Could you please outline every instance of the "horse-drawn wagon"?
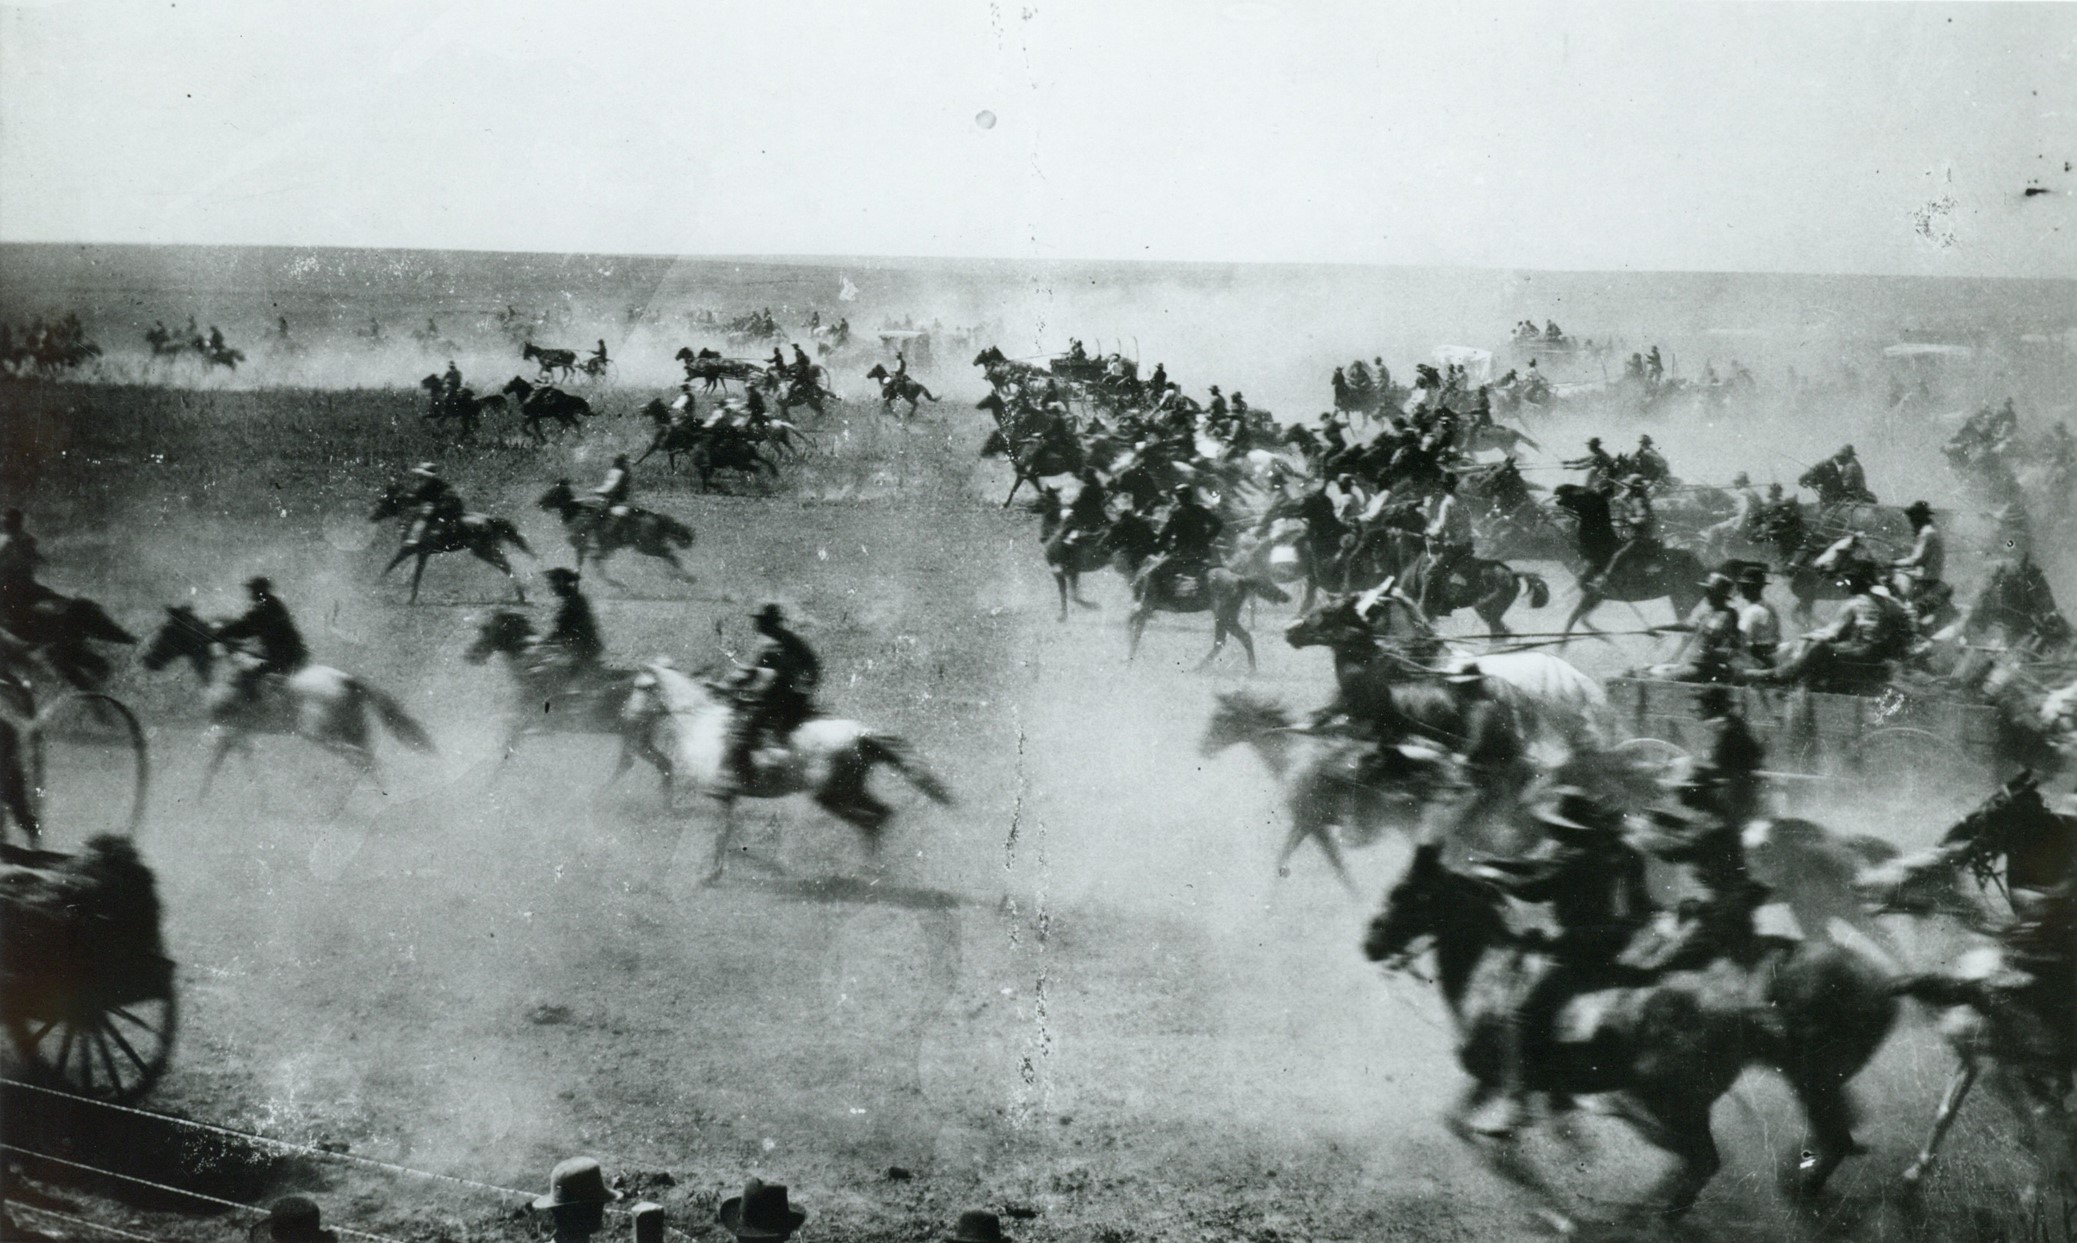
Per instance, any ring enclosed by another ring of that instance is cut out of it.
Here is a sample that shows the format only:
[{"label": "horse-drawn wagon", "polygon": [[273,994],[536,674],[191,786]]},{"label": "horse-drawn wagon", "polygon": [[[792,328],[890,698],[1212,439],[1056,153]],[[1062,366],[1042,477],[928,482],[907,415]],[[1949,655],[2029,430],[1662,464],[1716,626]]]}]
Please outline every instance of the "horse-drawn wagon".
[{"label": "horse-drawn wagon", "polygon": [[[1820,693],[1798,687],[1726,687],[1749,726],[1767,749],[1769,773],[1787,798],[1796,801],[1827,801],[1909,812],[1914,822],[1934,811],[1959,810],[2010,774],[2025,745],[1994,706],[1891,687],[1875,697]],[[1697,712],[1697,684],[1620,676],[1606,683],[1610,705],[1633,736],[1632,746],[1649,739],[1672,761],[1704,749],[1709,728]]]},{"label": "horse-drawn wagon", "polygon": [[934,359],[931,334],[923,330],[890,329],[880,331],[878,335],[883,356],[891,363],[898,353],[903,356],[912,368],[927,369],[934,366]]}]

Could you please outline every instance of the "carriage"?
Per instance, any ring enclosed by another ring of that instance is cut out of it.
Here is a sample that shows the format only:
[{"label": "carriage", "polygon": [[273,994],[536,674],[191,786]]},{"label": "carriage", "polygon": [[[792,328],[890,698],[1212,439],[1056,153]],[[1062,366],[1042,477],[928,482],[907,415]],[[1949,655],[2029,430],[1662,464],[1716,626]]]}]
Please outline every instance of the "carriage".
[{"label": "carriage", "polygon": [[[1767,750],[1770,777],[1791,802],[1842,801],[1919,821],[1934,813],[1962,809],[2021,766],[2011,758],[2025,747],[1995,707],[1893,686],[1874,696],[1820,693],[1797,687],[1727,687],[1735,706]],[[1683,760],[1706,747],[1707,727],[1698,714],[1696,684],[1620,676],[1606,683],[1610,705],[1633,736],[1629,746],[1658,751],[1669,763]]]},{"label": "carriage", "polygon": [[902,355],[913,369],[928,369],[934,365],[931,334],[924,330],[891,329],[878,332],[882,354],[890,364],[898,354]]},{"label": "carriage", "polygon": [[178,1020],[173,965],[163,952],[155,882],[129,840],[141,818],[148,775],[143,734],[133,713],[117,699],[98,693],[66,694],[38,711],[26,683],[8,680],[0,717],[0,779],[9,816],[90,835],[76,854],[0,843],[0,1023],[8,1035],[10,1073],[99,1100],[133,1102],[149,1091],[167,1067]]}]

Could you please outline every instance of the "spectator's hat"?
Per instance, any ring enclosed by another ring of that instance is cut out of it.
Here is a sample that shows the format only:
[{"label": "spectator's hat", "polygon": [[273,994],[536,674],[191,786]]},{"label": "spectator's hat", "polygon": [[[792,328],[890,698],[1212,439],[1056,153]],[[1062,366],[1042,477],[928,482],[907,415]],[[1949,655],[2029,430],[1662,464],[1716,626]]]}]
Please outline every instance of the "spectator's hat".
[{"label": "spectator's hat", "polygon": [[320,1209],[313,1201],[301,1196],[288,1196],[275,1201],[269,1206],[267,1219],[252,1226],[247,1237],[255,1243],[336,1243],[337,1233],[322,1227]]},{"label": "spectator's hat", "polygon": [[792,1235],[805,1222],[807,1215],[789,1205],[787,1186],[767,1183],[753,1177],[744,1186],[742,1195],[724,1200],[717,1211],[717,1223],[740,1240],[783,1240]]},{"label": "spectator's hat", "polygon": [[1014,1243],[1011,1239],[1003,1234],[999,1217],[994,1213],[977,1210],[962,1212],[953,1233],[945,1237],[948,1243]]},{"label": "spectator's hat", "polygon": [[550,1188],[547,1194],[535,1199],[531,1204],[534,1209],[543,1211],[578,1204],[604,1204],[621,1200],[622,1194],[608,1187],[599,1161],[588,1157],[573,1157],[558,1163],[551,1172]]}]

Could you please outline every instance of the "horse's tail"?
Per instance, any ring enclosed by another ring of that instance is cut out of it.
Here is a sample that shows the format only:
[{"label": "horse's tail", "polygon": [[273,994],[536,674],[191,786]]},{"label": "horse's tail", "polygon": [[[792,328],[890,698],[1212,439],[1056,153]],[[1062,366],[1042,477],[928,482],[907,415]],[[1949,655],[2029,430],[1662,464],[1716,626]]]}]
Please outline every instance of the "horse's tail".
[{"label": "horse's tail", "polygon": [[529,556],[535,555],[532,549],[514,523],[502,517],[491,517],[489,521],[489,528],[498,540],[511,544]]},{"label": "horse's tail", "polygon": [[1528,591],[1528,603],[1531,608],[1541,608],[1546,606],[1550,599],[1550,590],[1547,582],[1541,575],[1531,572],[1515,572],[1516,578],[1525,585]]},{"label": "horse's tail", "polygon": [[668,515],[656,514],[658,527],[668,542],[676,547],[690,547],[694,541],[694,531],[690,526]]},{"label": "horse's tail", "polygon": [[919,390],[926,399],[934,403],[938,402],[939,398],[919,382],[917,386]]},{"label": "horse's tail", "polygon": [[420,724],[406,712],[401,703],[388,694],[356,678],[349,681],[376,714],[386,728],[405,746],[422,753],[433,753],[436,749],[431,738]]},{"label": "horse's tail", "polygon": [[899,772],[931,800],[950,807],[955,801],[949,790],[931,770],[915,757],[908,743],[897,735],[881,733],[866,733],[860,737],[859,746],[862,757],[870,763],[883,763]]}]

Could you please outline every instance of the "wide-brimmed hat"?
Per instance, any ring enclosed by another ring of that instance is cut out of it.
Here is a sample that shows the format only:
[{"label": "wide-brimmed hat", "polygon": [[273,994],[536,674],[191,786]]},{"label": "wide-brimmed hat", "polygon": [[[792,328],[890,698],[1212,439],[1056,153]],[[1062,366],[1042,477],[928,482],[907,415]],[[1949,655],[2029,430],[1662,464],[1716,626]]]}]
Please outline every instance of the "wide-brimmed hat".
[{"label": "wide-brimmed hat", "polygon": [[581,576],[577,570],[558,566],[549,568],[544,572],[544,576],[552,583],[562,583],[575,584],[581,580]]},{"label": "wide-brimmed hat", "polygon": [[997,1214],[978,1210],[973,1210],[962,1213],[952,1234],[945,1236],[949,1243],[1014,1243],[1011,1239],[1002,1233],[1000,1220]]},{"label": "wide-brimmed hat", "polygon": [[271,579],[265,576],[254,576],[246,581],[244,585],[249,591],[258,592],[271,592],[272,588]]},{"label": "wide-brimmed hat", "polygon": [[790,1207],[787,1186],[780,1184],[769,1184],[752,1177],[744,1186],[742,1195],[724,1200],[718,1209],[716,1221],[725,1229],[740,1239],[778,1240],[788,1238],[806,1221],[807,1213]]},{"label": "wide-brimmed hat", "polygon": [[1609,826],[1609,814],[1585,790],[1574,787],[1560,787],[1550,792],[1550,798],[1532,812],[1532,817],[1543,826],[1559,833],[1590,834],[1604,832]]},{"label": "wide-brimmed hat", "polygon": [[267,1218],[249,1228],[248,1238],[256,1243],[336,1243],[337,1233],[322,1227],[320,1209],[313,1201],[301,1196],[288,1196],[275,1201],[269,1206]]},{"label": "wide-brimmed hat", "polygon": [[753,616],[753,620],[764,621],[783,622],[785,618],[785,613],[783,608],[778,602],[766,601],[761,604]]},{"label": "wide-brimmed hat", "polygon": [[1933,515],[1933,507],[1926,501],[1922,499],[1915,501],[1906,507],[1903,512],[1907,517],[1916,516],[1923,516],[1929,518]]},{"label": "wide-brimmed hat", "polygon": [[597,1160],[587,1157],[573,1157],[558,1163],[552,1171],[548,1193],[533,1200],[532,1207],[538,1211],[578,1204],[601,1204],[617,1202],[623,1194],[607,1186],[602,1168]]},{"label": "wide-brimmed hat", "polygon": [[1735,586],[1734,581],[1727,575],[1721,572],[1712,572],[1698,584],[1707,592],[1715,591],[1720,589],[1727,592]]},{"label": "wide-brimmed hat", "polygon": [[1751,584],[1765,586],[1769,580],[1767,567],[1756,563],[1749,563],[1740,568],[1737,575],[1737,582],[1742,585]]}]

